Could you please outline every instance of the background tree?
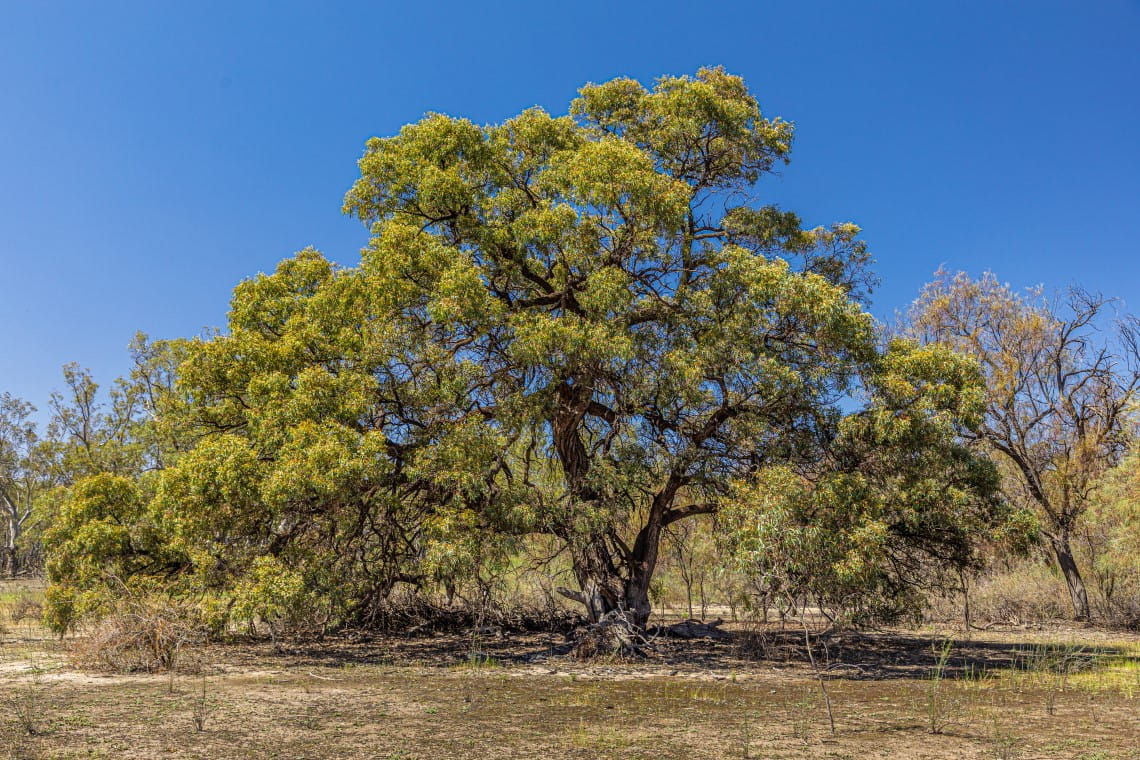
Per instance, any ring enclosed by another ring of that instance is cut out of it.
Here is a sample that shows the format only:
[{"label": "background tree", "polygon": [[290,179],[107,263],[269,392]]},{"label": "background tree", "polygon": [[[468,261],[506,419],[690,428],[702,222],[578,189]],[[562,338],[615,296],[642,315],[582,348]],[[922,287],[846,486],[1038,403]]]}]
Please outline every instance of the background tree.
[{"label": "background tree", "polygon": [[51,486],[46,457],[31,416],[36,410],[28,403],[4,393],[0,397],[0,514],[3,520],[2,571],[10,577],[15,577],[21,569],[20,554],[23,533],[32,515],[36,500]]},{"label": "background tree", "polygon": [[142,471],[144,451],[136,436],[138,419],[141,408],[138,394],[125,379],[119,379],[111,387],[109,393],[100,393],[100,386],[87,369],[73,363],[63,367],[65,391],[52,393],[50,403],[52,414],[47,435],[53,443],[57,476],[65,483],[72,483],[84,477],[105,472],[127,476]]},{"label": "background tree", "polygon": [[988,396],[984,421],[972,438],[1003,465],[1005,496],[1036,511],[1044,536],[1067,583],[1075,615],[1082,620],[1090,617],[1089,597],[1073,552],[1072,540],[1101,474],[1118,462],[1132,439],[1134,420],[1127,412],[1139,386],[1136,324],[1128,319],[1118,323],[1115,338],[1101,331],[1109,300],[1075,289],[1060,299],[1048,299],[1038,290],[1021,297],[989,273],[974,281],[962,272],[952,276],[944,272],[926,286],[909,313],[909,331],[925,340],[941,342],[978,359],[985,376]]},{"label": "background tree", "polygon": [[1097,583],[1103,618],[1106,622],[1135,628],[1140,625],[1140,511],[1140,453],[1133,447],[1129,454],[1115,467],[1104,474],[1096,490],[1080,531],[1080,541],[1088,559],[1091,572]]}]

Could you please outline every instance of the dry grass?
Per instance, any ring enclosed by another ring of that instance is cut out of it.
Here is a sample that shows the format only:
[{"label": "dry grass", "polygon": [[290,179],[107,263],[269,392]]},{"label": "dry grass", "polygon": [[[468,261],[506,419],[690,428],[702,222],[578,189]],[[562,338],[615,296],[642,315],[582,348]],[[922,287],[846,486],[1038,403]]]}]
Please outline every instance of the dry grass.
[{"label": "dry grass", "polygon": [[538,673],[365,666],[351,669],[289,669],[214,674],[203,692],[201,679],[180,676],[173,694],[161,677],[139,676],[96,684],[58,682],[51,711],[38,735],[28,735],[11,722],[3,728],[6,742],[29,756],[78,757],[230,757],[238,746],[245,757],[347,757],[468,758],[473,757],[666,758],[713,757],[983,758],[1017,751],[1032,757],[1135,758],[1136,702],[1120,697],[1066,691],[1057,698],[1053,716],[1045,713],[1045,695],[1035,688],[979,688],[948,682],[944,688],[969,706],[959,725],[938,735],[928,734],[922,709],[924,683],[907,680],[833,683],[838,732],[831,736],[811,678],[759,673],[734,681],[653,676],[600,678]]},{"label": "dry grass", "polygon": [[[832,638],[826,663],[839,664],[827,681],[836,726],[832,735],[816,669],[809,664],[801,632],[766,631],[764,647],[742,647],[738,642],[659,642],[646,660],[578,662],[563,652],[560,636],[536,634],[487,638],[474,657],[469,635],[455,634],[413,638],[361,637],[290,643],[278,654],[269,643],[195,647],[202,674],[100,674],[81,670],[59,658],[52,640],[8,634],[0,647],[0,692],[30,697],[36,721],[29,732],[18,708],[0,713],[0,757],[209,758],[219,757],[376,758],[691,758],[1015,758],[1140,759],[1140,638],[1082,629],[1048,632],[990,631],[983,638],[947,640],[947,632],[888,632]],[[936,686],[940,734],[930,734],[930,693]]]},{"label": "dry grass", "polygon": [[72,650],[76,663],[83,667],[119,672],[160,672],[176,670],[184,664],[182,655],[190,647],[203,641],[205,637],[190,606],[158,595],[131,595],[121,598],[112,612],[101,618],[78,640]]}]

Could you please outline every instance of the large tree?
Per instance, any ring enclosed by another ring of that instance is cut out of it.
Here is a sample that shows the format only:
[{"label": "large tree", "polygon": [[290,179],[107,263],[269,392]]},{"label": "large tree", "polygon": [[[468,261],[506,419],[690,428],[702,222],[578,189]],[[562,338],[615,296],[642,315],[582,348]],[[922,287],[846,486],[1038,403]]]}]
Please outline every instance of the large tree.
[{"label": "large tree", "polygon": [[1135,321],[1110,319],[1107,299],[1075,289],[1058,298],[1048,298],[1038,289],[1021,296],[988,272],[978,279],[941,272],[936,280],[926,286],[909,313],[909,331],[925,340],[941,342],[977,359],[987,380],[987,405],[983,424],[971,434],[977,444],[1003,464],[1005,495],[1015,503],[1032,509],[1038,515],[1044,536],[1067,583],[1076,618],[1090,618],[1088,594],[1072,549],[1072,540],[1102,474],[1118,462],[1133,438],[1135,419],[1128,413],[1140,387],[1140,361]]},{"label": "large tree", "polygon": [[[198,441],[161,473],[146,511],[147,535],[165,535],[164,571],[247,597],[273,576],[327,604],[330,614],[367,620],[398,582],[450,584],[508,556],[521,537],[538,532],[554,538],[571,557],[577,588],[563,590],[596,621],[616,610],[643,626],[663,532],[674,523],[713,512],[764,466],[785,465],[811,472],[831,448],[855,390],[872,387],[886,365],[873,320],[864,308],[868,255],[853,224],[805,230],[796,215],[756,201],[757,181],[788,157],[793,129],[787,122],[766,119],[740,78],[708,68],[694,77],[663,78],[650,90],[627,78],[585,87],[561,118],[535,108],[495,126],[432,114],[391,138],[370,140],[344,208],[369,223],[372,236],[358,267],[340,268],[310,249],[236,288],[226,332],[187,344],[171,411],[180,436]],[[68,515],[96,514],[103,489],[89,489]]]},{"label": "large tree", "polygon": [[[708,68],[694,77],[662,78],[652,91],[627,78],[585,87],[565,118],[532,109],[500,125],[481,127],[466,121],[433,114],[392,138],[371,140],[344,208],[370,223],[373,236],[362,265],[386,303],[385,323],[399,326],[413,346],[429,346],[434,358],[407,369],[429,385],[459,376],[459,404],[445,411],[456,425],[473,425],[483,439],[493,431],[521,461],[495,456],[480,481],[502,480],[531,493],[537,524],[569,545],[579,589],[564,592],[584,604],[592,620],[621,607],[643,622],[649,611],[648,592],[663,529],[672,522],[713,511],[727,484],[767,461],[792,459],[811,449],[855,373],[874,354],[873,322],[857,300],[867,256],[853,224],[805,231],[794,214],[750,202],[757,181],[789,156],[791,124],[766,118],[739,78]],[[551,456],[557,464],[553,474],[542,467]]]}]

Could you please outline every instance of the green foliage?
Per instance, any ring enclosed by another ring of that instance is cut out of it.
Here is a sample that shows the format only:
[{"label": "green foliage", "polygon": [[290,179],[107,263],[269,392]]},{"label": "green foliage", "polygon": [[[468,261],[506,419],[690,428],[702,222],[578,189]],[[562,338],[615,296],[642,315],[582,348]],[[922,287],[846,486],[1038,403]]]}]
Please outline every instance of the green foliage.
[{"label": "green foliage", "polygon": [[894,341],[867,379],[868,407],[843,419],[825,460],[807,472],[784,465],[764,466],[755,476],[737,483],[721,512],[727,546],[740,564],[758,574],[770,601],[787,610],[814,605],[837,620],[863,622],[918,614],[922,590],[953,584],[958,570],[977,565],[976,544],[1001,515],[1002,505],[993,498],[998,476],[989,461],[975,457],[958,441],[959,425],[977,423],[983,392],[976,364],[943,348]]},{"label": "green foliage", "polygon": [[81,479],[60,495],[59,510],[43,538],[48,560],[46,569],[51,583],[46,591],[44,620],[49,627],[59,632],[72,628],[83,618],[106,613],[113,599],[121,590],[162,588],[186,568],[187,558],[178,552],[161,522],[152,511],[148,495],[154,476],[138,479],[103,473]]},{"label": "green foliage", "polygon": [[[852,223],[805,231],[795,215],[772,206],[741,204],[764,174],[789,157],[792,125],[765,117],[740,78],[705,68],[694,77],[663,77],[651,90],[627,78],[585,87],[561,118],[535,108],[494,126],[433,114],[387,138],[370,140],[343,209],[370,224],[371,238],[358,267],[340,268],[309,248],[235,289],[226,332],[139,354],[160,392],[154,421],[136,434],[161,472],[133,486],[109,480],[76,488],[54,533],[53,583],[80,593],[110,572],[193,589],[235,619],[285,620],[316,604],[333,620],[368,620],[399,582],[444,586],[495,575],[529,534],[545,534],[569,552],[581,600],[593,619],[622,607],[644,622],[661,536],[676,521],[760,498],[778,484],[804,497],[771,512],[776,524],[809,523],[800,548],[829,540],[825,527],[854,542],[832,565],[846,588],[875,586],[887,561],[940,551],[959,565],[969,559],[968,529],[985,519],[979,495],[989,472],[955,444],[955,430],[977,417],[976,370],[947,353],[900,344],[881,352],[874,322],[865,309],[869,256]],[[860,387],[868,392],[868,408],[845,419],[843,410]]]},{"label": "green foliage", "polygon": [[273,626],[289,619],[314,606],[312,594],[306,590],[304,580],[301,574],[284,566],[275,557],[263,556],[255,559],[249,572],[235,590],[235,602],[232,614],[239,619],[261,619]]},{"label": "green foliage", "polygon": [[1082,556],[1096,582],[1097,601],[1101,618],[1112,624],[1140,628],[1140,563],[1136,562],[1140,554],[1140,452],[1133,451],[1118,465],[1102,477],[1086,517],[1079,544]]}]

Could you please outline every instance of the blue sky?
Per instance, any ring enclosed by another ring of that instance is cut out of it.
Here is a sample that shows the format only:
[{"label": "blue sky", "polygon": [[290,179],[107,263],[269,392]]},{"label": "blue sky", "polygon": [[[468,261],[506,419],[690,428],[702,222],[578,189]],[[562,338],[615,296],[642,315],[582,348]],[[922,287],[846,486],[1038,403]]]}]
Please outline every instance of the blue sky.
[{"label": "blue sky", "polygon": [[760,186],[761,196],[798,212],[810,225],[853,220],[865,229],[882,283],[873,308],[882,317],[906,305],[940,264],[977,273],[989,268],[1011,284],[1061,287],[1076,281],[1140,307],[1140,3],[1135,0],[935,2],[313,3],[0,2],[0,387],[44,407],[66,361],[78,361],[105,383],[127,368],[126,344],[137,329],[158,337],[186,336],[223,322],[232,286],[309,244],[345,265],[355,263],[367,232],[339,211],[367,137],[388,135],[430,110],[495,123],[535,104],[561,114],[581,84],[627,74],[646,81],[719,63],[745,78],[767,113],[798,125],[792,163]]}]

